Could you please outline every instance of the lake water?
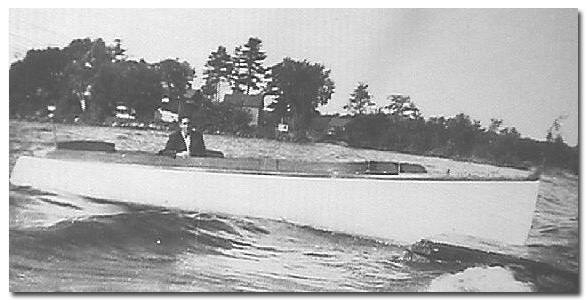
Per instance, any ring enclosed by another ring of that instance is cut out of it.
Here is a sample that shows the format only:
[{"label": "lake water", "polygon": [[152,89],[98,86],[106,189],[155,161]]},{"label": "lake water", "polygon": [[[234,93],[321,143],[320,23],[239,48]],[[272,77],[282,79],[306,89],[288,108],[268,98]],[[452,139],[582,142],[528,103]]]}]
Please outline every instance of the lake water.
[{"label": "lake water", "polygon": [[[530,235],[525,245],[514,248],[515,255],[529,260],[522,264],[489,264],[482,258],[467,262],[435,262],[419,256],[409,256],[408,246],[299,226],[286,222],[175,210],[125,203],[111,202],[63,194],[54,194],[28,188],[9,187],[10,226],[9,233],[9,283],[11,292],[47,291],[168,292],[424,292],[428,291],[487,292],[507,291],[522,292],[578,292],[579,248],[578,221],[578,177],[564,172],[552,172],[542,175],[536,213]],[[144,143],[158,147],[165,138],[165,133],[102,128],[59,127],[63,140],[92,136],[96,139],[117,141],[117,146],[146,148]],[[10,170],[20,154],[32,154],[50,148],[52,131],[47,125],[10,122]],[[336,155],[348,160],[363,158],[370,154],[388,154],[356,149],[332,147],[316,146],[293,146],[274,153],[297,151],[298,155],[315,156]],[[259,140],[237,140],[205,135],[207,143],[229,153],[257,146],[257,154],[280,144]],[[427,164],[442,163],[453,166],[456,162],[411,157]],[[474,167],[461,163],[462,170],[479,171]],[[223,147],[224,142],[232,142],[232,146]],[[382,159],[393,157],[375,156]]]}]

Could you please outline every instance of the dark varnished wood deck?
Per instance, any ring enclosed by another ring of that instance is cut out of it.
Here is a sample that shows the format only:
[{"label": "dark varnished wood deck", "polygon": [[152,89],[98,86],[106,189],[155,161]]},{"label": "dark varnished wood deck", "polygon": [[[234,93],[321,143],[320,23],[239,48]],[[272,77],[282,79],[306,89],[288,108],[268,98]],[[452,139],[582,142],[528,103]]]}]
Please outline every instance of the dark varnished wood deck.
[{"label": "dark varnished wood deck", "polygon": [[111,152],[68,150],[59,149],[48,153],[45,157],[54,159],[88,161],[111,163],[146,165],[167,168],[175,168],[200,169],[217,172],[225,172],[244,173],[264,175],[279,175],[313,177],[351,177],[377,179],[425,180],[456,181],[520,181],[537,180],[537,177],[506,178],[496,177],[475,177],[437,176],[427,175],[425,169],[421,165],[404,163],[371,161],[359,162],[315,162],[262,158],[204,158],[200,157],[176,158],[158,155],[151,152],[133,151],[119,151]]}]

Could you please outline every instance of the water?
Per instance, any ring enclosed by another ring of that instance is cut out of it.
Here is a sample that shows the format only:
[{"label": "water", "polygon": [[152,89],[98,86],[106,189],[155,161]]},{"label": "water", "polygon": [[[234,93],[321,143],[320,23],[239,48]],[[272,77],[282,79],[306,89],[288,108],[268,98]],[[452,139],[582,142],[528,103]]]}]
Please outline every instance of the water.
[{"label": "water", "polygon": [[[166,209],[139,204],[112,202],[66,194],[54,194],[28,188],[9,187],[10,228],[9,233],[9,289],[13,292],[65,291],[70,292],[287,292],[425,292],[429,291],[488,292],[506,291],[519,292],[578,292],[579,241],[578,232],[578,176],[553,172],[542,175],[536,214],[529,238],[524,246],[512,248],[503,263],[490,263],[483,256],[467,262],[436,262],[420,256],[409,256],[409,246],[295,225],[288,222]],[[12,135],[15,130],[11,124],[10,161],[11,169],[18,155],[50,146],[44,137],[26,143],[24,134]],[[525,262],[512,263],[506,260],[512,256],[525,258]],[[348,149],[354,154],[363,154],[361,150]]]},{"label": "water", "polygon": [[346,235],[316,230],[283,222],[168,210],[122,203],[110,203],[81,198],[59,196],[28,189],[15,189],[10,192],[11,219],[10,242],[10,267],[11,291],[191,291],[370,291],[415,290],[423,286],[425,279],[434,276],[435,272],[413,270],[399,259],[404,253],[404,248]]},{"label": "water", "polygon": [[125,203],[118,203],[61,194],[54,194],[11,186],[10,191],[10,290],[14,292],[31,291],[78,291],[251,292],[410,292],[433,291],[577,291],[562,271],[578,271],[577,223],[566,219],[566,211],[557,210],[549,219],[545,215],[557,207],[543,192],[539,199],[540,208],[528,245],[520,250],[522,256],[555,267],[554,271],[528,267],[490,266],[483,263],[432,262],[422,257],[409,258],[406,246],[300,226],[286,222],[175,210]]}]

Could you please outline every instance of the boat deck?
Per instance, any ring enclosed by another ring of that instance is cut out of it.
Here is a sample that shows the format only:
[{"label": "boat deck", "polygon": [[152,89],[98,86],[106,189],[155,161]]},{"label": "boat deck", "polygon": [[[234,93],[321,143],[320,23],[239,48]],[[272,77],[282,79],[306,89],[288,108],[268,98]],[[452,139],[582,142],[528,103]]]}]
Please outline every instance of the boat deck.
[{"label": "boat deck", "polygon": [[270,175],[317,177],[361,178],[395,180],[427,180],[460,181],[466,180],[477,181],[520,181],[537,180],[537,177],[532,176],[516,178],[467,176],[468,177],[429,175],[422,166],[417,164],[375,161],[353,162],[316,162],[263,158],[205,158],[199,157],[179,158],[157,155],[151,152],[133,151],[122,151],[108,152],[59,149],[45,153],[44,158],[78,161],[113,163],[131,164],[198,171],[205,171]]}]

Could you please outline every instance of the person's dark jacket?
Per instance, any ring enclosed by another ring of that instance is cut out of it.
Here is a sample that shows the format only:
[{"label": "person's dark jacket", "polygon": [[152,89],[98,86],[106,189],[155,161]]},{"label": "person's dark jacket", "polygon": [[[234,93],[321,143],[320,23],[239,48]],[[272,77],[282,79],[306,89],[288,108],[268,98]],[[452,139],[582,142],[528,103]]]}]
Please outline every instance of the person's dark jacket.
[{"label": "person's dark jacket", "polygon": [[[182,152],[187,150],[186,145],[182,136],[181,131],[178,130],[171,134],[170,135],[167,142],[164,150],[160,151],[160,154],[170,155]],[[202,134],[197,131],[193,129],[189,129],[190,141],[190,156],[199,156],[201,157],[206,156],[206,150]]]}]

